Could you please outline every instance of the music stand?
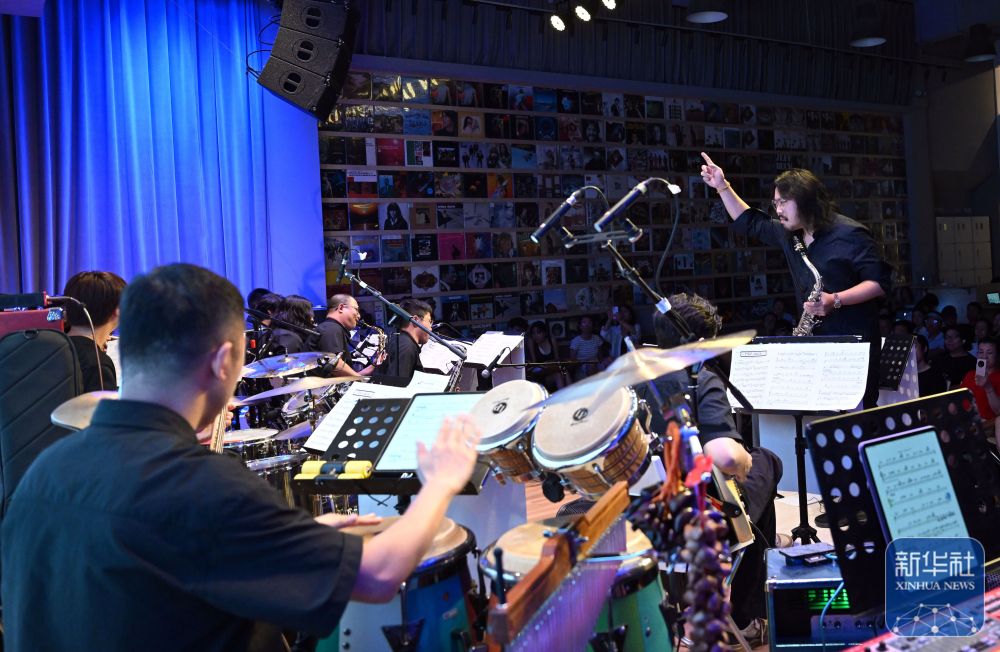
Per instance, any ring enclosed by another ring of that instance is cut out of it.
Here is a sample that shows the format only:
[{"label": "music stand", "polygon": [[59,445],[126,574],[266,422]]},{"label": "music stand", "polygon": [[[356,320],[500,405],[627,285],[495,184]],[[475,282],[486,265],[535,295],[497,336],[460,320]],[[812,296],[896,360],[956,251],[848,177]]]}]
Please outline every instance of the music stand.
[{"label": "music stand", "polygon": [[[855,336],[824,337],[757,338],[750,344],[735,349],[732,356],[731,380],[742,389],[753,406],[749,413],[792,416],[795,426],[794,444],[799,500],[800,524],[791,531],[792,537],[804,543],[818,542],[817,530],[809,524],[805,456],[807,448],[803,421],[806,416],[827,416],[857,407],[863,395],[866,381],[869,348]],[[730,402],[734,409],[746,411],[731,395]],[[837,370],[830,375],[829,369]]]},{"label": "music stand", "polygon": [[[970,392],[964,388],[928,397],[816,421],[807,426],[806,436],[828,516],[840,567],[852,606],[864,610],[880,605],[884,600],[882,584],[872,579],[884,577],[886,543],[858,450],[861,442],[926,427],[935,429],[969,536],[983,542],[996,540],[994,533],[1000,513],[1000,469],[993,460]],[[987,559],[995,558],[997,551],[986,550]]]},{"label": "music stand", "polygon": [[879,388],[893,392],[898,391],[906,368],[912,346],[915,338],[911,335],[897,334],[893,333],[885,337],[881,351],[879,367]]}]

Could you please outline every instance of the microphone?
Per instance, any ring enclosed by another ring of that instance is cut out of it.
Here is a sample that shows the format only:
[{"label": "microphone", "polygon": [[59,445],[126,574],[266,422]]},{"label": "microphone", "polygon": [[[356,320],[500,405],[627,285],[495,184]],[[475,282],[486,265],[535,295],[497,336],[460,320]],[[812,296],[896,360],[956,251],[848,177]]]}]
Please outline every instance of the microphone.
[{"label": "microphone", "polygon": [[347,252],[341,254],[341,259],[337,275],[335,281],[336,284],[340,284],[343,280],[346,274]]},{"label": "microphone", "polygon": [[583,193],[585,189],[581,188],[570,194],[550,216],[530,235],[530,240],[536,244],[539,244],[542,237],[550,229],[576,204]]},{"label": "microphone", "polygon": [[628,207],[647,192],[649,179],[646,179],[638,184],[613,206],[606,211],[593,225],[595,230],[599,232],[603,231],[606,226]]}]

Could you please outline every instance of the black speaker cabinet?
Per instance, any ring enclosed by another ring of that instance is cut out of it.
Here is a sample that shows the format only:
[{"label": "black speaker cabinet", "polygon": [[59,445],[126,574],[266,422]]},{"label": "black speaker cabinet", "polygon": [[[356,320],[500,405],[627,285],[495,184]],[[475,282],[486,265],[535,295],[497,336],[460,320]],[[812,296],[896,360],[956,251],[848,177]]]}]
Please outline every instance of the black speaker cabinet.
[{"label": "black speaker cabinet", "polygon": [[359,20],[358,12],[350,3],[342,1],[284,0],[279,29],[269,58],[258,80],[260,84],[282,98],[322,119],[327,117],[339,97],[351,61]]}]

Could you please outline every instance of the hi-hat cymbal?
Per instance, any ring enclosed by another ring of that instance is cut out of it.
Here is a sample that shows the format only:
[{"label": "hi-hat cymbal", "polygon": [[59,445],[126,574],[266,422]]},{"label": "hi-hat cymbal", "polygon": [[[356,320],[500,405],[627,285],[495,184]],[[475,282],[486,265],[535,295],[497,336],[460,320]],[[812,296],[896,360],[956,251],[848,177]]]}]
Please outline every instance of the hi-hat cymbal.
[{"label": "hi-hat cymbal", "polygon": [[249,405],[272,397],[318,389],[347,382],[363,381],[367,378],[352,376],[344,376],[328,378],[310,376],[296,379],[284,386],[265,391],[237,401],[237,405]]},{"label": "hi-hat cymbal", "polygon": [[257,361],[243,367],[242,378],[258,378],[281,377],[306,372],[325,364],[327,360],[332,361],[338,358],[338,354],[318,352],[303,352],[265,358]]},{"label": "hi-hat cymbal", "polygon": [[657,379],[666,374],[679,371],[698,363],[726,353],[750,341],[757,334],[753,329],[733,334],[691,343],[668,349],[649,347],[640,349],[622,355],[604,371],[586,378],[555,392],[537,406],[574,401],[587,396],[603,395],[618,389]]},{"label": "hi-hat cymbal", "polygon": [[51,414],[50,419],[53,424],[72,430],[81,430],[89,426],[98,404],[101,400],[116,400],[120,398],[118,392],[112,391],[96,391],[83,394],[67,401],[58,406]]}]

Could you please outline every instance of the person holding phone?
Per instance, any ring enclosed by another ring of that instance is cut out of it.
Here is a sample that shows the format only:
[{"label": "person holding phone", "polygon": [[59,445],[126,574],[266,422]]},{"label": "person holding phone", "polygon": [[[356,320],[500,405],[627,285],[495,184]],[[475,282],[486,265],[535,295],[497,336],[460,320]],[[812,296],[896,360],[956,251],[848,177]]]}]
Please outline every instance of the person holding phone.
[{"label": "person holding phone", "polygon": [[641,333],[639,325],[636,321],[634,313],[629,305],[611,307],[608,313],[608,318],[599,333],[602,339],[609,344],[611,357],[616,358],[629,350],[623,340],[627,336],[637,348],[641,346]]},{"label": "person holding phone", "polygon": [[968,372],[960,384],[971,391],[975,397],[976,405],[985,426],[987,430],[995,430],[995,423],[1000,413],[1000,371],[997,367],[997,352],[998,342],[994,337],[980,342],[979,351],[974,370]]}]

